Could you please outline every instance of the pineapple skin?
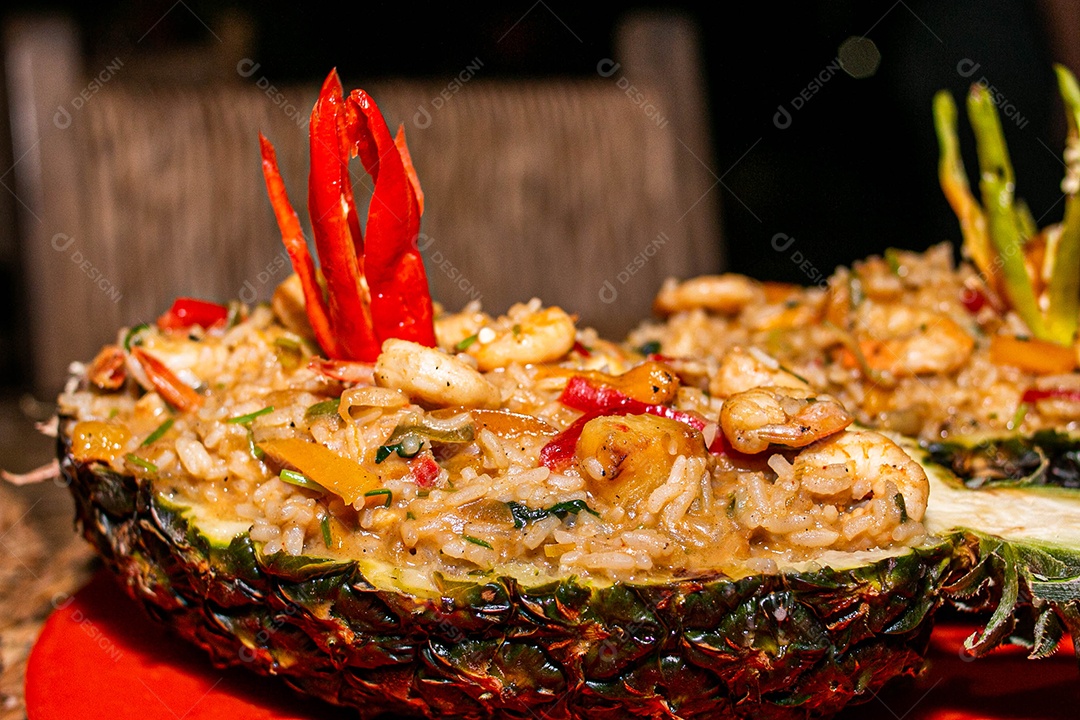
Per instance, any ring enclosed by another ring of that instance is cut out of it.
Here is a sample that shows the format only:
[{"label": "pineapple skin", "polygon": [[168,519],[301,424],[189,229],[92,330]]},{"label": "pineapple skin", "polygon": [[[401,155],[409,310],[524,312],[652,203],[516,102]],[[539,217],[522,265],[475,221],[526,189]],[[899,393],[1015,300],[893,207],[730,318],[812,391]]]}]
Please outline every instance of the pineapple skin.
[{"label": "pineapple skin", "polygon": [[508,577],[444,583],[439,597],[429,598],[372,586],[355,563],[279,554],[263,557],[244,533],[227,545],[216,545],[152,490],[151,483],[113,472],[97,462],[76,462],[61,432],[61,469],[75,500],[77,526],[132,596],[155,618],[207,652],[216,667],[243,666],[266,675],[276,675],[301,692],[356,709],[360,718],[388,713],[413,717],[518,718],[818,718],[830,717],[851,702],[869,700],[888,679],[919,672],[944,584],[963,573],[947,540],[857,567],[730,579],[719,577],[660,583],[593,586],[572,577],[530,588]]}]

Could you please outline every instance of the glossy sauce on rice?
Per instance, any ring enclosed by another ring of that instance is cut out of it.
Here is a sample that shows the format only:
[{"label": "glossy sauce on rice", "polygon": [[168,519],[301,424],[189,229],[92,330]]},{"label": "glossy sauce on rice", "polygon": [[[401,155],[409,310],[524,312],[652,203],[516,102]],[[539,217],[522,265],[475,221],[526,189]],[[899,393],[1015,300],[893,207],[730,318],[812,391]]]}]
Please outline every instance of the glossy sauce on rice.
[{"label": "glossy sauce on rice", "polygon": [[[784,417],[754,424],[758,406],[750,407],[746,427],[721,427],[721,411],[728,396],[709,391],[719,372],[713,359],[679,370],[576,329],[563,311],[533,302],[493,319],[474,307],[437,319],[441,350],[390,340],[375,367],[349,364],[364,377],[338,381],[313,355],[313,348],[262,305],[232,327],[178,334],[151,328],[138,337],[140,350],[157,358],[202,397],[197,409],[175,413],[128,357],[131,378],[116,391],[93,386],[87,366],[77,365],[59,405],[79,459],[95,459],[152,483],[156,492],[181,505],[195,503],[213,516],[250,523],[249,536],[266,553],[376,559],[431,576],[510,571],[519,576],[564,577],[572,574],[619,580],[771,572],[829,550],[852,551],[920,543],[927,477],[896,444],[878,433],[849,429],[842,408],[827,407],[833,422],[808,430],[783,413],[820,412],[826,403],[808,390],[783,389],[766,356],[764,410]],[[296,439],[318,446],[360,468],[378,483],[351,502],[318,484],[334,478],[306,477],[272,451]],[[633,389],[647,395],[635,411],[582,412],[564,402],[571,382],[608,392],[647,370],[667,380]],[[757,453],[739,452],[725,436],[727,431],[781,438]],[[761,393],[741,396],[761,378],[729,370],[728,382],[744,382],[730,397],[757,402]],[[570,431],[570,454],[557,463],[544,454]],[[680,329],[673,324],[660,332],[668,343]],[[518,362],[514,353],[543,358],[547,360]]]}]

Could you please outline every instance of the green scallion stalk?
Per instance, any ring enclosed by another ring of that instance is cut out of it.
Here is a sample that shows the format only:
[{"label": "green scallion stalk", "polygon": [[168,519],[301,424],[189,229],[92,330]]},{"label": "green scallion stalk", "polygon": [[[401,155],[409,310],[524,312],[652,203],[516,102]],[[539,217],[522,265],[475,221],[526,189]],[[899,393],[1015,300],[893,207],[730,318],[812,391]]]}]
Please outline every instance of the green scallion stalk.
[{"label": "green scallion stalk", "polygon": [[485,541],[481,539],[468,535],[462,535],[462,538],[468,542],[489,549],[493,549],[491,545]]},{"label": "green scallion stalk", "polygon": [[320,526],[323,540],[326,547],[330,548],[332,541],[332,536],[330,524],[330,517],[328,514],[323,516],[320,522]]},{"label": "green scallion stalk", "polygon": [[274,406],[268,406],[259,410],[243,415],[230,418],[225,421],[225,423],[246,425],[261,416],[274,411]]},{"label": "green scallion stalk", "polygon": [[175,418],[168,418],[143,440],[139,447],[146,447],[152,444],[164,436],[167,431],[172,427],[175,422]]},{"label": "green scallion stalk", "polygon": [[989,235],[1000,261],[1005,292],[1013,308],[1035,336],[1050,341],[1025,263],[1023,245],[1026,238],[1021,237],[1021,222],[1014,204],[1015,178],[994,100],[986,88],[976,83],[968,94],[968,114],[975,134],[981,175],[980,188],[988,220]]},{"label": "green scallion stalk", "polygon": [[466,350],[473,344],[477,341],[478,337],[476,333],[465,338],[459,342],[455,345],[455,349],[462,352]]},{"label": "green scallion stalk", "polygon": [[1080,307],[1080,89],[1074,76],[1064,66],[1054,65],[1066,112],[1068,130],[1065,155],[1066,177],[1061,186],[1067,197],[1064,217],[1056,247],[1051,276],[1046,289],[1048,304],[1046,320],[1048,339],[1063,345],[1071,345],[1075,338]]},{"label": "green scallion stalk", "polygon": [[292,470],[284,469],[280,471],[279,476],[282,481],[292,485],[318,492],[326,492],[325,488],[320,485],[303,474]]},{"label": "green scallion stalk", "polygon": [[385,496],[385,500],[382,507],[390,507],[393,499],[393,495],[391,490],[383,488],[384,489],[377,489],[365,492],[364,497],[370,497]]},{"label": "green scallion stalk", "polygon": [[153,473],[158,473],[158,467],[153,463],[138,456],[133,453],[127,453],[124,458],[130,463],[146,471]]}]

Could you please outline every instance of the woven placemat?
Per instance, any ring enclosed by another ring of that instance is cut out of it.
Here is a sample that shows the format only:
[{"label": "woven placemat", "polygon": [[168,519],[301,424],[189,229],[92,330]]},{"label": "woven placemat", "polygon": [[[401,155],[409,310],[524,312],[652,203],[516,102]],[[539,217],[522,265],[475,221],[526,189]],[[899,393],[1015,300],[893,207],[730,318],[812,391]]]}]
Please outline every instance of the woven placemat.
[{"label": "woven placemat", "polygon": [[72,505],[66,489],[50,483],[26,488],[12,488],[0,484],[0,669],[0,720],[21,720],[26,717],[23,694],[27,658],[45,620],[56,605],[61,603],[87,581],[95,568],[94,557],[89,545],[76,535],[72,525]]}]

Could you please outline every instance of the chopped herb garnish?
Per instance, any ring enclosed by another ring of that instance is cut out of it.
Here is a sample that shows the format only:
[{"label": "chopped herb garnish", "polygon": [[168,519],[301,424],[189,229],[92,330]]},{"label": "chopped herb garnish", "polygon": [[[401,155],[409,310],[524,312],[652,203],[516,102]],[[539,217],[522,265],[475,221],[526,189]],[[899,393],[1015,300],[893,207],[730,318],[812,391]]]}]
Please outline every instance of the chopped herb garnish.
[{"label": "chopped herb garnish", "polygon": [[430,490],[426,489],[422,489],[417,491],[417,498],[427,498],[430,494]]},{"label": "chopped herb garnish", "polygon": [[901,523],[906,523],[908,520],[908,515],[906,507],[906,503],[904,497],[901,493],[897,493],[894,497],[895,502],[900,511]]},{"label": "chopped herb garnish", "polygon": [[413,512],[409,511],[407,511],[406,515],[406,519],[409,520],[415,520],[416,518]]},{"label": "chopped herb garnish", "polygon": [[173,418],[168,418],[149,435],[146,437],[140,445],[140,447],[146,447],[152,444],[164,436],[167,431],[173,426],[175,419]]},{"label": "chopped herb garnish", "polygon": [[884,253],[884,259],[893,274],[899,277],[901,274],[901,265],[899,257],[899,251],[895,248],[887,248]]},{"label": "chopped herb garnish", "polygon": [[146,323],[142,323],[131,328],[125,336],[123,346],[126,351],[131,352],[132,346],[138,346],[143,344],[143,337],[151,327]]},{"label": "chopped herb garnish", "polygon": [[1008,426],[1008,429],[1013,430],[1018,429],[1023,422],[1030,408],[1029,404],[1025,402],[1021,402],[1016,411]]},{"label": "chopped herb garnish", "polygon": [[522,326],[519,324],[514,324],[512,327],[512,334],[516,337],[520,335],[522,331]]},{"label": "chopped herb garnish", "polygon": [[646,356],[659,353],[661,349],[661,342],[653,340],[655,341],[650,341],[643,344],[637,349],[639,353]]},{"label": "chopped herb garnish", "polygon": [[253,458],[259,461],[263,460],[265,456],[265,452],[255,443],[254,436],[252,429],[248,426],[247,433],[247,439],[249,451]]},{"label": "chopped herb garnish", "polygon": [[294,470],[282,469],[279,474],[281,480],[286,483],[307,489],[319,492],[326,492],[323,487],[303,474]]},{"label": "chopped herb garnish", "polygon": [[568,514],[578,515],[582,510],[599,518],[599,513],[591,509],[584,500],[577,499],[558,503],[548,508],[531,508],[515,501],[510,501],[506,503],[513,517],[515,528],[523,528],[527,523],[540,520],[551,515],[564,519]]},{"label": "chopped herb garnish", "polygon": [[334,415],[338,414],[340,405],[340,398],[334,398],[322,401],[309,406],[305,412],[305,418],[310,419],[321,416],[328,415]]},{"label": "chopped herb garnish", "polygon": [[231,300],[228,305],[226,328],[230,329],[244,321],[246,312],[243,304],[239,301],[235,300]]},{"label": "chopped herb garnish", "polygon": [[252,422],[256,418],[274,411],[274,406],[268,406],[259,410],[243,415],[230,418],[225,421],[227,423],[245,425]]},{"label": "chopped herb garnish", "polygon": [[384,488],[382,489],[377,489],[365,492],[363,497],[375,497],[385,495],[385,500],[382,507],[388,507],[391,505],[393,498],[392,491]]},{"label": "chopped herb garnish", "polygon": [[376,453],[376,464],[380,464],[392,454],[396,452],[399,457],[407,459],[415,457],[420,452],[423,447],[423,440],[414,435],[407,435],[400,442],[384,445],[379,447]]},{"label": "chopped herb garnish", "polygon": [[320,522],[320,526],[323,540],[326,547],[329,548],[332,542],[332,537],[330,523],[330,517],[328,514],[323,516]]},{"label": "chopped herb garnish", "polygon": [[286,369],[294,369],[299,366],[302,356],[301,344],[299,340],[288,336],[280,336],[274,339],[275,350],[280,364]]},{"label": "chopped herb garnish", "polygon": [[478,340],[478,334],[474,334],[467,337],[460,341],[454,346],[457,351],[465,351],[473,344]]},{"label": "chopped herb garnish", "polygon": [[125,455],[126,460],[132,464],[146,471],[153,473],[158,473],[158,467],[153,463],[135,455],[134,453],[129,453]]},{"label": "chopped herb garnish", "polygon": [[462,535],[462,538],[468,542],[475,544],[488,549],[492,549],[492,546],[484,540],[468,535]]}]

